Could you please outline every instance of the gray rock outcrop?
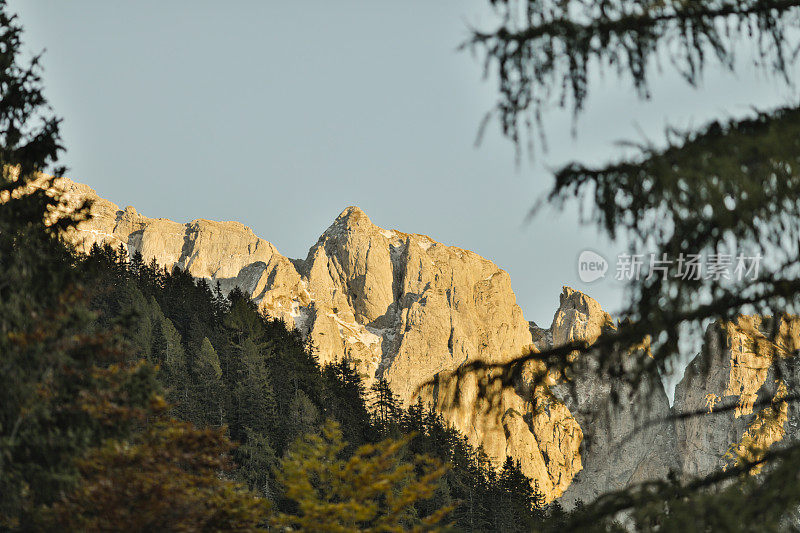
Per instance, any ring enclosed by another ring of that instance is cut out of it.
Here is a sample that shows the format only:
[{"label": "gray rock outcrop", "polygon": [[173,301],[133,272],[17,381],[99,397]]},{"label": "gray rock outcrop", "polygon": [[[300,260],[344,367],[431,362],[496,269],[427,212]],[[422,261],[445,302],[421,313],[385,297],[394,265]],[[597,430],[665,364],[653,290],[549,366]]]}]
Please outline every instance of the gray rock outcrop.
[{"label": "gray rock outcrop", "polygon": [[[600,362],[601,353],[590,352],[577,357],[573,380],[551,387],[554,393],[568,408],[580,425],[584,435],[581,451],[583,469],[577,473],[561,500],[568,508],[579,500],[588,503],[605,492],[622,488],[635,483],[665,478],[670,470],[677,468],[675,427],[670,419],[669,402],[660,379],[646,376],[634,386],[602,369]],[[614,328],[611,318],[595,300],[577,291],[565,287],[551,328],[552,342],[555,346],[577,341],[594,342],[605,328]],[[644,349],[628,357],[645,357]]]}]

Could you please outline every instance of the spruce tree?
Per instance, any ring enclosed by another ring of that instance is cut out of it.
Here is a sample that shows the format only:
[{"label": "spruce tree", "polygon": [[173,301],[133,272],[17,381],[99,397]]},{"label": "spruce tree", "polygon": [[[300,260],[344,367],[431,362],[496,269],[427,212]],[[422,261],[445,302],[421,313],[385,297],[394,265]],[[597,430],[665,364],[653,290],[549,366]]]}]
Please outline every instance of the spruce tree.
[{"label": "spruce tree", "polygon": [[216,351],[208,338],[204,337],[201,344],[199,352],[195,360],[193,383],[193,399],[192,403],[196,408],[195,420],[198,425],[222,426],[225,420],[222,373],[219,358]]},{"label": "spruce tree", "polygon": [[388,428],[397,415],[399,410],[399,403],[397,398],[392,391],[386,379],[383,376],[375,381],[370,390],[370,404],[377,426],[383,428]]}]

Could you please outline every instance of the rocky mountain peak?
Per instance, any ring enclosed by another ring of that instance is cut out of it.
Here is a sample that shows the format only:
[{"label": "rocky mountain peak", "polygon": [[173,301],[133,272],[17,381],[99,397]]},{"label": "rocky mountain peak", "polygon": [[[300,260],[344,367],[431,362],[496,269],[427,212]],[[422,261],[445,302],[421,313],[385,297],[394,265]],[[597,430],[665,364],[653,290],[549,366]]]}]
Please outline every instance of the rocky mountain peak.
[{"label": "rocky mountain peak", "polygon": [[372,222],[368,216],[363,210],[356,206],[348,206],[341,212],[330,226],[326,229],[321,238],[335,236],[342,236],[348,232],[371,233],[380,230]]},{"label": "rocky mountain peak", "polygon": [[613,327],[613,321],[610,315],[602,309],[601,305],[594,299],[568,286],[564,286],[560,295],[560,305],[556,312],[550,329],[554,345],[560,345],[578,341],[594,342],[599,336],[605,327]]},{"label": "rocky mountain peak", "polygon": [[[517,304],[508,274],[490,261],[468,251],[434,242],[430,237],[376,227],[362,210],[352,205],[344,210],[311,248],[305,261],[291,261],[244,226],[203,221],[181,224],[162,219],[151,219],[98,198],[91,190],[62,179],[60,186],[76,195],[92,195],[94,218],[80,225],[72,240],[85,251],[94,243],[122,244],[131,253],[140,252],[146,262],[154,259],[168,268],[176,265],[229,290],[237,286],[250,293],[264,313],[298,329],[311,342],[322,365],[345,357],[353,361],[369,387],[376,378],[383,377],[405,405],[421,397],[424,402],[439,406],[447,421],[465,434],[472,444],[483,447],[496,466],[501,466],[508,454],[521,460],[528,475],[540,479],[547,499],[556,498],[566,487],[580,464],[575,462],[581,432],[565,408],[548,410],[545,421],[528,420],[532,415],[530,399],[511,391],[504,393],[501,411],[484,404],[474,383],[463,385],[465,404],[457,408],[447,403],[448,387],[425,387],[432,380],[449,374],[468,361],[504,362],[532,349],[531,329]],[[571,440],[561,442],[554,437],[557,425],[571,428]]]},{"label": "rocky mountain peak", "polygon": [[[769,447],[787,436],[800,439],[800,413],[795,405],[783,407],[781,420],[767,422],[764,410],[753,407],[762,398],[779,400],[788,379],[800,384],[800,372],[788,362],[800,344],[800,322],[794,319],[777,324],[784,339],[777,344],[767,338],[766,323],[753,317],[740,319],[736,324],[716,325],[676,390],[675,405],[671,408],[658,376],[632,385],[615,376],[598,373],[600,353],[588,353],[577,362],[586,366],[568,384],[555,375],[547,386],[533,383],[527,373],[511,388],[498,388],[488,371],[457,380],[455,371],[467,362],[503,363],[524,353],[578,341],[594,342],[605,328],[614,328],[613,321],[596,300],[570,287],[563,287],[551,326],[547,330],[526,322],[515,298],[508,274],[490,261],[467,250],[441,244],[426,236],[381,229],[359,207],[348,206],[310,249],[305,260],[289,260],[242,223],[196,220],[186,224],[143,216],[131,207],[121,209],[86,186],[61,178],[55,184],[67,194],[69,206],[91,199],[93,216],[67,236],[80,252],[96,243],[122,247],[168,268],[179,267],[228,291],[238,286],[250,294],[263,313],[299,330],[313,346],[321,365],[346,358],[353,362],[368,386],[382,376],[405,405],[420,399],[436,407],[448,423],[463,433],[472,445],[481,446],[493,463],[500,468],[507,455],[519,461],[523,472],[534,480],[548,501],[561,497],[566,505],[637,482],[665,478],[670,469],[689,476],[730,464],[731,453],[750,441]],[[730,405],[737,407],[714,419],[686,418],[675,422],[671,415]]]},{"label": "rocky mountain peak", "polygon": [[347,206],[338,216],[335,223],[341,221],[350,226],[365,225],[372,225],[371,221],[365,212],[357,206]]}]

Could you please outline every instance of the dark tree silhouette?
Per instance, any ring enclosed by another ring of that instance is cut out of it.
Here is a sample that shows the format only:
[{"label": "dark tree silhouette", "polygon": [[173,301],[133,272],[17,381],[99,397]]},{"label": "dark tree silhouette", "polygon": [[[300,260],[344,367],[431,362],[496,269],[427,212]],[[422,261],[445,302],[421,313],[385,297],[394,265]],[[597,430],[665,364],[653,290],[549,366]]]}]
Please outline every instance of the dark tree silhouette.
[{"label": "dark tree silhouette", "polygon": [[[668,371],[682,342],[699,338],[710,321],[729,321],[741,313],[778,317],[797,312],[800,289],[800,134],[800,105],[794,104],[774,110],[756,111],[749,118],[711,122],[694,131],[667,130],[665,146],[637,145],[638,155],[594,168],[575,161],[555,171],[554,187],[533,211],[548,203],[559,208],[574,201],[590,208],[582,220],[629,244],[630,252],[674,259],[683,254],[721,255],[764,258],[759,270],[750,277],[728,279],[723,276],[682,277],[679,262],[673,260],[664,274],[629,283],[621,323],[607,329],[594,344],[576,343],[526,355],[491,372],[508,387],[517,382],[529,361],[538,360],[565,376],[575,370],[576,352],[600,354],[600,371],[636,383],[645,375]],[[652,70],[667,67],[676,69],[692,87],[698,85],[707,66],[713,61],[733,71],[737,46],[745,40],[755,43],[755,62],[769,75],[791,85],[791,69],[799,48],[800,2],[779,0],[564,0],[490,0],[502,17],[498,27],[490,31],[474,30],[465,46],[483,57],[487,75],[496,76],[500,98],[495,111],[504,134],[519,147],[523,131],[542,132],[541,114],[551,107],[569,107],[578,118],[591,88],[590,72],[610,72],[633,86],[641,98],[650,98],[649,85]],[[797,471],[800,450],[795,443],[708,478],[682,483],[665,480],[602,497],[574,514],[573,526],[606,531],[620,511],[630,512],[632,528],[679,530],[694,519],[701,530],[780,529],[800,500],[796,478],[788,490],[783,485],[789,472]],[[772,320],[766,337],[780,342],[780,319]],[[476,363],[462,368],[462,375],[490,366]],[[789,389],[785,402],[797,401],[800,391]],[[761,469],[766,463],[770,466],[757,478],[744,475]],[[758,491],[759,510],[748,501]],[[640,354],[631,365],[631,353]]]}]

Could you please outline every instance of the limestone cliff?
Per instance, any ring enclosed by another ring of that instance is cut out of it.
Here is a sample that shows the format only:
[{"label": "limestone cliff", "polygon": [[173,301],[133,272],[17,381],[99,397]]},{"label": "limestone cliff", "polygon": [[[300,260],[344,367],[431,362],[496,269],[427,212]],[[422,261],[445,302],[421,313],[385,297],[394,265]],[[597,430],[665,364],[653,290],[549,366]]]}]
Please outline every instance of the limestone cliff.
[{"label": "limestone cliff", "polygon": [[[552,401],[542,409],[543,391],[497,389],[490,398],[477,393],[486,376],[471,376],[457,388],[459,402],[451,402],[456,392],[454,381],[445,379],[461,365],[476,360],[500,364],[535,348],[531,329],[516,302],[508,274],[491,262],[469,251],[439,243],[426,236],[379,228],[357,207],[347,207],[311,248],[304,260],[291,260],[278,253],[275,247],[239,223],[197,220],[184,224],[145,217],[132,208],[120,209],[85,186],[61,178],[57,184],[75,203],[87,197],[93,201],[92,218],[78,226],[70,237],[80,250],[87,251],[95,242],[124,246],[129,254],[141,253],[144,259],[169,268],[178,267],[229,290],[237,286],[250,293],[264,313],[298,329],[312,343],[322,365],[346,357],[354,360],[368,387],[377,377],[385,377],[392,389],[406,405],[421,396],[424,402],[437,406],[447,421],[466,435],[473,445],[482,447],[498,468],[508,455],[520,460],[524,473],[535,479],[548,500],[560,496],[582,466],[579,450],[583,432],[565,405]],[[438,386],[422,386],[441,376]]]},{"label": "limestone cliff", "polygon": [[[574,378],[568,383],[561,383],[551,388],[553,392],[572,412],[584,433],[581,454],[584,467],[575,477],[561,501],[568,507],[580,500],[588,503],[605,492],[622,488],[634,483],[665,478],[670,470],[677,467],[675,431],[669,418],[670,410],[669,402],[659,378],[646,377],[634,387],[600,369],[598,353],[591,352],[580,356],[575,362]],[[614,328],[611,318],[594,299],[566,287],[562,293],[560,306],[554,317],[550,332],[554,346],[577,341],[594,342],[605,328]],[[647,355],[640,352],[630,356],[627,360]]]},{"label": "limestone cliff", "polygon": [[741,316],[734,322],[710,325],[707,331],[703,349],[688,366],[675,391],[674,412],[679,415],[706,411],[708,415],[680,418],[675,422],[680,461],[679,470],[684,476],[701,476],[734,463],[742,456],[753,460],[754,449],[764,450],[782,441],[788,432],[790,441],[796,441],[800,435],[797,430],[800,419],[796,402],[790,405],[782,400],[788,390],[798,390],[798,366],[794,356],[800,345],[800,319],[784,318],[777,321],[767,318]]}]

